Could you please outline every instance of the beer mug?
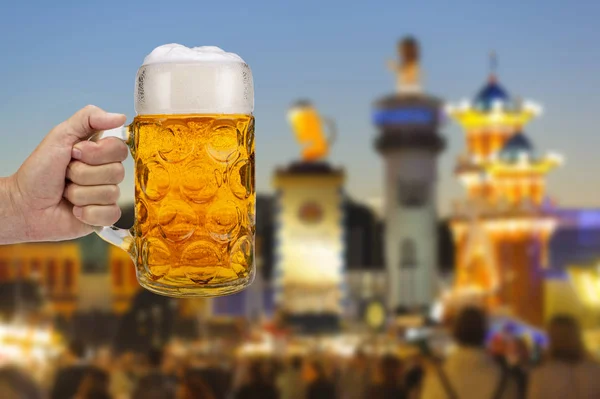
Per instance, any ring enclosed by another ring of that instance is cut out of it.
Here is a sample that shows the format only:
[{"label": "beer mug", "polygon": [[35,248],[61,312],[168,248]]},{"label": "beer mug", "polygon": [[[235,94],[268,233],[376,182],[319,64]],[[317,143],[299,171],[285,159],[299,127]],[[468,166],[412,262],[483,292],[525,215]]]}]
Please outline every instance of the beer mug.
[{"label": "beer mug", "polygon": [[[336,137],[336,130],[335,125],[331,119],[320,116],[318,112],[310,102],[306,100],[301,100],[292,105],[288,111],[288,119],[294,131],[296,138],[302,149],[302,159],[305,161],[316,161],[327,156],[330,148]],[[326,135],[324,131],[324,125],[328,126],[329,135]]]},{"label": "beer mug", "polygon": [[158,47],[146,57],[138,71],[135,86],[135,118],[129,126],[97,133],[91,140],[99,140],[106,137],[117,137],[125,141],[130,148],[135,168],[135,224],[129,231],[112,226],[95,229],[99,236],[127,251],[134,261],[138,282],[145,288],[156,293],[173,297],[216,296],[234,293],[248,286],[254,278],[255,199],[254,126],[253,110],[254,98],[252,73],[248,65],[238,56],[215,47],[189,48],[175,44]]}]

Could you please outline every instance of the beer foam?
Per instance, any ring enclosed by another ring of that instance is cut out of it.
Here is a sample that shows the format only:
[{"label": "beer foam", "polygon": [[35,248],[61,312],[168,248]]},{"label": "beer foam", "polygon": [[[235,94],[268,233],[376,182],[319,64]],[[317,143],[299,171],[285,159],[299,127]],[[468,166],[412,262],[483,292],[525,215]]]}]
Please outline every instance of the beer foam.
[{"label": "beer foam", "polygon": [[177,44],[167,44],[156,48],[147,56],[138,71],[135,87],[135,108],[138,115],[177,114],[251,114],[254,108],[254,93],[252,73],[249,67],[239,55],[225,51],[215,46],[206,46],[190,48]]},{"label": "beer foam", "polygon": [[227,52],[216,46],[204,46],[189,48],[179,44],[173,43],[160,46],[156,48],[149,54],[145,57],[143,65],[160,63],[213,62],[237,62],[244,63],[244,60],[237,54]]}]

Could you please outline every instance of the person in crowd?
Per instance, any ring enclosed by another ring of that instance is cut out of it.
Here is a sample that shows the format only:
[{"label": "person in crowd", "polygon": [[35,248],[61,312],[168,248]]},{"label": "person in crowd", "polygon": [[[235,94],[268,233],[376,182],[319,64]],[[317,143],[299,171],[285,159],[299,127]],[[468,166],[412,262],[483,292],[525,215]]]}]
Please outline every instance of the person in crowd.
[{"label": "person in crowd", "polygon": [[87,373],[95,369],[85,358],[85,347],[80,341],[72,341],[65,354],[64,364],[63,368],[59,370],[55,377],[55,381],[51,390],[50,395],[50,399],[60,399],[73,398],[76,394]]},{"label": "person in crowd", "polygon": [[541,366],[532,372],[528,389],[527,399],[585,399],[600,398],[600,364],[590,358],[585,349],[581,334],[580,328],[576,320],[570,316],[558,315],[550,321],[548,332],[550,341],[546,359],[542,362]]},{"label": "person in crowd", "polygon": [[531,356],[529,348],[524,339],[520,337],[516,337],[507,341],[506,349],[505,364],[516,383],[519,391],[520,397],[524,398],[526,394],[528,377],[531,367]]},{"label": "person in crowd", "polygon": [[167,346],[162,349],[154,352],[161,353],[161,364],[159,368],[161,373],[169,379],[174,386],[177,386],[179,382],[183,377],[185,372],[184,368],[185,364],[179,356],[172,351],[168,346]]},{"label": "person in crowd", "polygon": [[278,399],[279,397],[278,393],[273,383],[265,378],[262,365],[260,361],[255,361],[250,364],[249,371],[249,381],[245,384],[236,392],[234,397],[237,399]]},{"label": "person in crowd", "polygon": [[305,396],[305,392],[304,383],[302,379],[302,366],[303,362],[301,356],[293,356],[289,361],[283,372],[278,375],[277,384],[279,390],[281,399],[303,399]]},{"label": "person in crowd", "polygon": [[362,350],[357,350],[351,360],[347,368],[342,372],[340,384],[341,399],[363,399],[369,382],[370,371],[368,367],[368,360],[366,355]]},{"label": "person in crowd", "polygon": [[411,359],[404,375],[404,387],[406,394],[406,399],[417,399],[421,397],[421,392],[423,380],[424,380],[425,372],[423,363],[424,363],[423,357],[419,355]]},{"label": "person in crowd", "polygon": [[328,399],[336,397],[336,392],[335,385],[327,376],[323,365],[317,361],[312,361],[307,363],[306,379],[308,380],[306,391],[306,399]]},{"label": "person in crowd", "polygon": [[203,378],[201,370],[187,370],[184,375],[179,392],[178,399],[217,399],[217,396],[213,392],[206,380]]},{"label": "person in crowd", "polygon": [[250,369],[251,363],[249,359],[243,357],[236,360],[234,367],[231,382],[231,388],[233,392],[237,392],[246,384],[250,381]]},{"label": "person in crowd", "polygon": [[485,348],[487,329],[487,319],[485,314],[481,309],[474,307],[468,307],[461,310],[457,316],[453,328],[453,334],[456,346],[443,365],[434,360],[426,374],[422,395],[422,399],[511,399],[519,397],[516,383],[504,369]]},{"label": "person in crowd", "polygon": [[111,396],[109,392],[109,374],[100,368],[91,368],[85,375],[79,387],[75,396],[76,399],[111,399]]},{"label": "person in crowd", "polygon": [[25,373],[13,366],[0,368],[0,398],[5,399],[44,399],[45,396],[34,381]]},{"label": "person in crowd", "polygon": [[223,365],[216,359],[196,357],[192,364],[189,368],[190,372],[193,372],[203,380],[207,385],[215,399],[226,399],[232,390],[232,376],[231,372],[226,365]]},{"label": "person in crowd", "polygon": [[380,360],[378,367],[379,380],[369,387],[367,393],[366,397],[370,398],[393,399],[403,399],[407,397],[402,384],[402,365],[400,361],[396,356],[390,355],[385,355]]},{"label": "person in crowd", "polygon": [[135,362],[134,355],[128,352],[121,355],[116,363],[110,379],[110,392],[114,399],[129,399],[131,396],[136,385],[137,381],[135,370]]},{"label": "person in crowd", "polygon": [[487,347],[488,351],[497,362],[503,367],[507,367],[507,362],[506,364],[507,356],[507,344],[508,340],[506,336],[505,331],[502,331],[493,335],[489,341]]},{"label": "person in crowd", "polygon": [[160,350],[151,350],[148,355],[148,360],[149,370],[139,381],[133,395],[133,399],[171,399],[175,398],[177,390],[177,381],[175,377],[164,372],[163,369],[163,352]]},{"label": "person in crowd", "polygon": [[98,368],[107,372],[110,372],[113,366],[114,362],[113,355],[111,351],[108,347],[102,347],[96,351],[92,364],[94,366]]},{"label": "person in crowd", "polygon": [[341,378],[341,369],[340,364],[342,361],[341,357],[333,353],[329,353],[325,352],[321,359],[321,363],[323,367],[326,378],[334,384],[336,388],[336,392],[339,392],[338,388]]}]

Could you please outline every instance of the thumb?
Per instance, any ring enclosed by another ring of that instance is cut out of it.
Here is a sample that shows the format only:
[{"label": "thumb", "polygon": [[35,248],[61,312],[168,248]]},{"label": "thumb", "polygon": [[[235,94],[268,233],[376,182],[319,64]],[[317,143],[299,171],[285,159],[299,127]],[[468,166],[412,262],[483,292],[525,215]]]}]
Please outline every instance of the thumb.
[{"label": "thumb", "polygon": [[88,105],[77,112],[66,121],[64,125],[65,129],[56,129],[51,133],[59,140],[63,142],[67,141],[69,145],[73,145],[79,141],[87,139],[94,133],[99,130],[104,130],[116,128],[123,125],[126,120],[126,115],[114,113],[109,113],[96,106]]}]

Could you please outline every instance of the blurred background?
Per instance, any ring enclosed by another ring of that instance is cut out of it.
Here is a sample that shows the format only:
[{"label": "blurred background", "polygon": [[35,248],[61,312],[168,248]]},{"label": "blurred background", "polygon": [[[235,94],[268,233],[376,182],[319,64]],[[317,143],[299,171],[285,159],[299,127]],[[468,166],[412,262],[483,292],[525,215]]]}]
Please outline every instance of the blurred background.
[{"label": "blurred background", "polygon": [[[600,33],[594,28],[600,5],[548,1],[536,4],[508,0],[489,4],[464,2],[402,3],[296,2],[110,2],[15,3],[5,6],[0,18],[2,152],[0,176],[11,175],[51,128],[88,103],[134,118],[133,87],[136,70],[153,47],[174,41],[188,46],[213,45],[240,54],[253,70],[255,84],[257,217],[256,222],[256,280],[245,292],[221,298],[175,300],[140,290],[130,256],[93,235],[69,242],[0,246],[0,363],[22,367],[46,391],[62,383],[76,390],[53,397],[70,398],[80,388],[81,376],[58,373],[67,366],[86,363],[106,373],[88,380],[111,387],[109,397],[130,398],[145,376],[177,386],[180,397],[230,397],[252,381],[268,381],[284,397],[305,397],[294,388],[328,380],[340,398],[386,381],[386,371],[417,398],[424,357],[444,356],[453,341],[447,324],[465,304],[483,308],[489,316],[489,347],[504,357],[516,341],[527,347],[527,362],[539,362],[549,341],[545,325],[554,315],[565,314],[578,322],[587,352],[600,356],[600,189],[594,178],[600,166],[595,137]],[[130,160],[122,190],[122,228],[133,225],[133,166]],[[308,132],[302,120],[315,119]]]}]

